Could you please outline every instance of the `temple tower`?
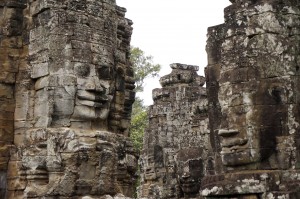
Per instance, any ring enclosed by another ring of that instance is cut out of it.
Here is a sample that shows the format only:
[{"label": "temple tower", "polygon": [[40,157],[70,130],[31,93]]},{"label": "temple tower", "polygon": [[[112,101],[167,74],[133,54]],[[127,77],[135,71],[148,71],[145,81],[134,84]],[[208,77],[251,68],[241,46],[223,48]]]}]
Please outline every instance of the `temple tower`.
[{"label": "temple tower", "polygon": [[203,180],[201,186],[201,193],[204,198],[261,198],[265,199],[282,198],[300,198],[300,180],[299,176],[300,172],[300,137],[299,90],[300,86],[299,69],[300,38],[299,34],[300,12],[299,8],[300,2],[296,0],[289,0],[285,1],[279,0],[231,0],[232,4],[225,9],[225,23],[208,29],[207,51],[208,55],[208,66],[206,70],[211,141],[214,155],[214,168]]},{"label": "temple tower", "polygon": [[140,159],[141,173],[141,185],[139,188],[139,198],[168,198],[195,197],[199,194],[200,183],[205,171],[206,159],[207,155],[206,146],[209,141],[206,90],[203,86],[205,83],[205,78],[200,76],[196,73],[199,67],[190,65],[180,64],[171,64],[172,72],[168,75],[164,76],[159,80],[163,88],[153,89],[153,95],[154,105],[150,106],[149,111],[149,125],[145,132],[144,140],[144,144]]},{"label": "temple tower", "polygon": [[130,122],[131,108],[135,95],[134,91],[133,70],[129,62],[132,22],[124,17],[126,9],[117,6],[114,0],[99,0],[95,1],[83,0],[41,0],[21,1],[7,0],[0,3],[0,20],[1,26],[0,37],[1,45],[0,68],[1,72],[0,79],[0,145],[0,191],[1,197],[12,199],[23,198],[51,198],[56,197],[67,198],[102,197],[120,195],[133,196],[137,165],[137,155],[128,137],[128,130]]}]

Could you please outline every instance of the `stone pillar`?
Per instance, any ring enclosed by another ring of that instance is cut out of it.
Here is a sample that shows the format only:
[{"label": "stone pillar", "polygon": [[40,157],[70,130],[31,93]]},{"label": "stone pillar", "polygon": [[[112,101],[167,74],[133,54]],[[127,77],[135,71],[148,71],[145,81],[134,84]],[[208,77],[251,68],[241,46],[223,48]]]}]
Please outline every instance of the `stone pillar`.
[{"label": "stone pillar", "polygon": [[215,163],[214,167],[202,182],[201,194],[205,198],[300,198],[299,184],[300,166],[300,149],[299,140],[300,136],[299,91],[299,57],[300,47],[299,27],[300,20],[299,1],[231,0],[232,4],[225,9],[225,23],[208,29],[207,51],[208,55],[208,66],[206,70],[209,107],[209,116],[211,139]]},{"label": "stone pillar", "polygon": [[141,173],[141,184],[139,188],[139,198],[178,198],[185,197],[190,198],[198,196],[201,180],[205,172],[207,152],[207,144],[209,141],[207,108],[206,89],[202,87],[205,82],[205,78],[197,75],[198,66],[187,65],[183,64],[171,64],[172,71],[171,74],[164,76],[159,80],[163,88],[153,89],[153,95],[154,105],[150,106],[149,111],[149,125],[145,132],[144,140],[144,144],[140,159]]},{"label": "stone pillar", "polygon": [[23,47],[28,50],[23,52],[22,57],[15,58],[16,63],[22,63],[17,71],[17,79],[12,97],[17,98],[11,108],[14,115],[11,142],[15,141],[11,151],[12,155],[10,159],[6,198],[44,198],[63,197],[68,198],[101,197],[107,195],[115,196],[119,193],[128,196],[133,196],[136,178],[137,156],[128,137],[128,129],[130,121],[131,107],[134,100],[134,85],[132,68],[129,61],[131,29],[132,22],[124,17],[126,9],[117,6],[114,0],[99,0],[95,1],[79,0],[34,0],[25,2],[24,11],[20,21],[25,21],[22,29],[18,29],[24,37]]},{"label": "stone pillar", "polygon": [[21,71],[25,61],[24,54],[26,54],[26,39],[23,33],[23,21],[24,23],[23,11],[26,6],[26,2],[21,0],[19,1],[1,1],[0,4],[0,198],[6,197],[8,164],[10,156],[10,151],[13,147],[14,135],[14,116],[16,97],[15,93],[16,77],[19,71]]}]

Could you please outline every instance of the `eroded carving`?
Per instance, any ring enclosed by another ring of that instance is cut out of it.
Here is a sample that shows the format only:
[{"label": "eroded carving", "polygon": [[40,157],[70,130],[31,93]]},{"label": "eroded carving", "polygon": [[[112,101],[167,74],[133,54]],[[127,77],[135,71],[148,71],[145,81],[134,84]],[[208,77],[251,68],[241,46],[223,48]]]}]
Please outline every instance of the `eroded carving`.
[{"label": "eroded carving", "polygon": [[225,24],[209,28],[207,47],[208,59],[208,66],[206,70],[207,79],[211,141],[214,152],[214,167],[211,174],[206,176],[202,181],[201,194],[205,198],[299,198],[300,189],[295,187],[300,181],[290,175],[299,175],[299,147],[297,143],[299,138],[299,115],[297,111],[298,107],[298,86],[299,82],[297,66],[298,40],[297,28],[290,27],[298,27],[299,17],[298,2],[293,1],[266,1],[262,0],[252,1],[240,0],[242,1],[231,1],[233,4],[225,9]]},{"label": "eroded carving", "polygon": [[171,64],[172,71],[169,75],[163,76],[160,80],[162,88],[153,90],[154,105],[150,107],[149,114],[149,125],[145,133],[144,141],[144,145],[140,160],[141,172],[141,185],[138,190],[140,198],[181,198],[198,197],[201,182],[207,162],[207,153],[209,138],[208,130],[206,90],[202,87],[205,82],[205,78],[197,75],[198,66],[187,65],[183,64]]},{"label": "eroded carving", "polygon": [[14,142],[11,152],[5,198],[51,198],[55,197],[76,198],[123,198],[133,196],[137,169],[137,154],[128,137],[128,129],[130,122],[131,107],[134,100],[134,90],[133,72],[129,60],[130,41],[132,30],[132,22],[124,17],[126,9],[117,6],[114,1],[79,1],[75,0],[63,1],[37,1],[26,1],[19,14],[23,20],[19,29],[24,39],[24,61],[17,71],[17,75],[15,87],[16,105],[14,111],[14,134],[13,138]]},{"label": "eroded carving", "polygon": [[186,198],[197,198],[200,189],[201,183],[201,179],[203,178],[205,170],[204,168],[205,162],[205,155],[203,151],[203,147],[188,147],[190,148],[185,148],[178,151],[176,158],[177,175],[177,179],[182,192],[183,192],[183,197]]}]

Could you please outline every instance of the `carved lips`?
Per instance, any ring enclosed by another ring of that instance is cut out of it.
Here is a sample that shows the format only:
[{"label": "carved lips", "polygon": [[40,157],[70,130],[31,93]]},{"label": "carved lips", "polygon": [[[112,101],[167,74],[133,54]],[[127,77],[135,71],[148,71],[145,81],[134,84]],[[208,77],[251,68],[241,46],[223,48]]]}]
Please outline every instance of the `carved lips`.
[{"label": "carved lips", "polygon": [[222,155],[226,154],[230,154],[240,152],[245,150],[248,142],[248,140],[247,138],[243,138],[235,137],[240,132],[237,130],[230,130],[220,129],[218,132],[218,134],[221,138],[222,136],[221,145],[222,149],[221,153]]},{"label": "carved lips", "polygon": [[188,193],[196,193],[198,192],[200,188],[200,184],[199,181],[194,178],[196,176],[192,177],[189,173],[184,173],[180,178],[180,185],[183,191],[183,192]]},{"label": "carved lips", "polygon": [[107,95],[105,95],[102,93],[94,91],[92,91],[78,90],[77,94],[78,102],[83,105],[92,107],[99,108],[103,107],[103,106],[109,99]]},{"label": "carved lips", "polygon": [[103,120],[107,118],[109,113],[110,100],[111,101],[112,100],[112,96],[107,94],[102,91],[92,90],[78,90],[77,93],[76,101],[76,105],[74,111],[73,118],[85,120],[101,119]]}]

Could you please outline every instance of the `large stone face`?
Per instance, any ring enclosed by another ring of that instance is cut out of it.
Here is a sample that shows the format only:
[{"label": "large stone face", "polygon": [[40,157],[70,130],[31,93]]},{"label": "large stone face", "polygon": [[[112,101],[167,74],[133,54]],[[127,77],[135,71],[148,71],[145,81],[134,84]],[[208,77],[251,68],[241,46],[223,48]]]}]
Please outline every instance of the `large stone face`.
[{"label": "large stone face", "polygon": [[133,72],[129,60],[130,41],[132,30],[132,22],[124,17],[126,10],[116,5],[114,1],[99,0],[95,1],[61,0],[35,0],[31,1],[3,1],[0,5],[1,41],[0,74],[0,132],[1,147],[0,152],[0,195],[6,198],[47,198],[60,197],[71,198],[104,197],[114,196],[119,193],[128,196],[133,196],[136,177],[137,155],[128,137],[128,129],[130,122],[131,106],[134,100],[134,90]]},{"label": "large stone face", "polygon": [[233,0],[231,5],[225,9],[225,23],[208,29],[208,40],[207,44],[208,64],[206,71],[208,92],[210,129],[212,145],[214,152],[215,166],[210,175],[206,176],[202,183],[202,195],[207,198],[300,198],[299,175],[300,150],[299,141],[300,134],[299,129],[299,51],[299,28],[300,18],[299,1]]},{"label": "large stone face", "polygon": [[171,64],[172,71],[171,74],[165,76],[160,79],[162,88],[153,90],[154,105],[150,106],[149,111],[149,125],[145,133],[143,149],[141,153],[140,163],[141,169],[141,184],[139,188],[139,197],[154,198],[166,198],[197,197],[199,192],[201,179],[204,175],[205,169],[207,162],[207,143],[209,143],[207,107],[206,90],[202,87],[205,82],[205,78],[197,75],[198,66],[194,66],[182,64]]}]

